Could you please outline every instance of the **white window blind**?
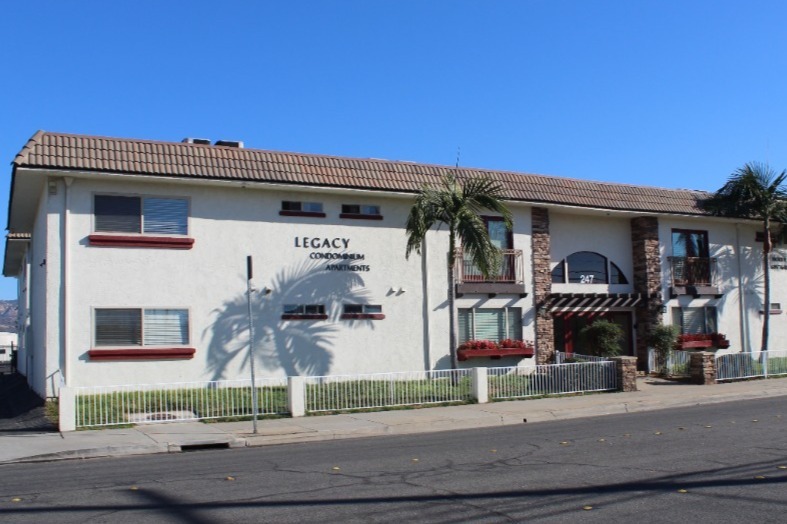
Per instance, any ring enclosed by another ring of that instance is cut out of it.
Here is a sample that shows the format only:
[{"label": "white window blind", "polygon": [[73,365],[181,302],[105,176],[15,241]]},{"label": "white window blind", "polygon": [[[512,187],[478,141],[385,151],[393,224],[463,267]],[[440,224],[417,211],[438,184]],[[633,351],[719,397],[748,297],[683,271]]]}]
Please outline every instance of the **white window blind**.
[{"label": "white window blind", "polygon": [[116,309],[95,309],[95,346],[102,346],[180,346],[189,344],[189,320],[188,309],[146,309],[118,308]]},{"label": "white window blind", "polygon": [[189,340],[188,333],[189,329],[188,320],[188,311],[179,309],[150,309],[144,311],[144,345],[160,346],[173,345],[187,345]]},{"label": "white window blind", "polygon": [[141,231],[140,210],[141,201],[139,197],[133,197],[102,195],[96,195],[94,201],[95,225],[95,231],[100,232],[138,233]]},{"label": "white window blind", "polygon": [[521,308],[478,308],[476,309],[460,309],[458,319],[459,335],[460,343],[470,340],[489,340],[497,342],[506,339],[522,340]]},{"label": "white window blind", "polygon": [[684,334],[701,334],[705,332],[704,319],[704,312],[702,308],[683,308],[682,314],[683,330]]},{"label": "white window blind", "polygon": [[462,343],[473,339],[472,320],[472,309],[459,309],[458,314],[458,330],[459,342]]},{"label": "white window blind", "polygon": [[144,233],[153,234],[166,234],[187,235],[188,202],[187,199],[155,198],[144,198]]},{"label": "white window blind", "polygon": [[682,308],[672,308],[673,320],[673,325],[679,326],[682,334],[707,334],[717,332],[716,311],[715,307],[686,307]]},{"label": "white window blind", "polygon": [[186,235],[188,231],[188,200],[181,198],[133,197],[109,195],[95,195],[94,200],[94,209],[95,219],[94,228],[96,232],[135,233],[177,235]]},{"label": "white window blind", "polygon": [[141,331],[141,309],[97,309],[95,312],[95,340],[96,346],[124,346],[141,345],[142,340]]},{"label": "white window blind", "polygon": [[503,311],[495,309],[476,309],[474,314],[475,334],[476,339],[497,341],[505,338],[505,316]]},{"label": "white window blind", "polygon": [[506,308],[506,313],[508,317],[506,338],[509,338],[515,340],[522,340],[522,315],[521,308]]}]

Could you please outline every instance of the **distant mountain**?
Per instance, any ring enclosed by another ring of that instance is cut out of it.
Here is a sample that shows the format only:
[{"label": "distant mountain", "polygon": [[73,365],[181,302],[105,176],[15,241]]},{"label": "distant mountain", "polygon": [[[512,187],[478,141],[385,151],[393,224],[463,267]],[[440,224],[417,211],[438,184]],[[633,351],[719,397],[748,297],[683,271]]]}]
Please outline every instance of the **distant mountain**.
[{"label": "distant mountain", "polygon": [[16,300],[0,300],[0,331],[12,332],[16,332],[17,326],[17,321],[18,309]]}]

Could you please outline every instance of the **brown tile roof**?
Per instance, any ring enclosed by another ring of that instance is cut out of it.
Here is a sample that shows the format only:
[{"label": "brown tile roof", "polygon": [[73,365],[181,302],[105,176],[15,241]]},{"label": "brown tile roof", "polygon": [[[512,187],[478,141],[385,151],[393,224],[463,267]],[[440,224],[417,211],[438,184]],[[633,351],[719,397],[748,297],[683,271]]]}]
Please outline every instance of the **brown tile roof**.
[{"label": "brown tile roof", "polygon": [[[415,192],[425,184],[450,171],[453,167],[384,160],[348,158],[207,145],[64,134],[38,131],[15,157],[14,164],[21,167],[68,169],[203,179],[217,179],[406,192]],[[549,203],[616,210],[684,214],[704,214],[697,203],[709,194],[697,191],[668,189],[588,181],[539,175],[465,168],[458,168],[459,176],[485,175],[501,182],[511,200],[538,203]]]}]

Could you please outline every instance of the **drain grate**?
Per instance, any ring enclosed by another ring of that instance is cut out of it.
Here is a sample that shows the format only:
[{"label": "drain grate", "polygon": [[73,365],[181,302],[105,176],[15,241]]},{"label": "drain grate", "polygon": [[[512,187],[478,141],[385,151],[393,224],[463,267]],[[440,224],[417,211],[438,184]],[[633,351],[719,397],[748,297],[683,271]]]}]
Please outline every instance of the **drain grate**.
[{"label": "drain grate", "polygon": [[181,451],[186,452],[207,450],[220,449],[230,449],[230,442],[218,442],[216,443],[210,443],[188,444],[184,444],[180,445]]}]

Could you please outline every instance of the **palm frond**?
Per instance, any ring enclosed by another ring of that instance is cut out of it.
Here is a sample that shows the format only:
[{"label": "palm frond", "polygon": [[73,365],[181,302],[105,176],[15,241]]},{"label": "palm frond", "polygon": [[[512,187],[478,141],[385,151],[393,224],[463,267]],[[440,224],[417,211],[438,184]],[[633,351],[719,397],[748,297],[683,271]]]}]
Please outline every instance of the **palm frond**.
[{"label": "palm frond", "polygon": [[408,236],[406,254],[408,258],[412,252],[420,253],[424,238],[429,230],[436,225],[447,225],[452,239],[456,236],[461,244],[463,250],[486,277],[498,271],[501,261],[501,253],[491,242],[486,225],[481,215],[486,211],[500,215],[509,229],[512,225],[512,215],[503,202],[504,190],[500,184],[486,177],[472,177],[460,180],[455,173],[451,172],[442,177],[438,185],[428,185],[423,187],[417,196],[409,214],[406,225],[406,232]]},{"label": "palm frond", "polygon": [[784,183],[787,178],[787,171],[777,173],[766,164],[756,163],[747,163],[732,174],[724,185],[714,195],[704,202],[703,207],[715,215],[764,220],[766,218],[777,220],[785,219],[785,202],[787,198],[787,191],[784,187]]},{"label": "palm frond", "polygon": [[495,274],[499,269],[501,258],[500,251],[492,244],[485,224],[482,218],[474,212],[468,209],[462,209],[456,219],[456,233],[461,242],[462,248],[482,274],[487,275]]}]

